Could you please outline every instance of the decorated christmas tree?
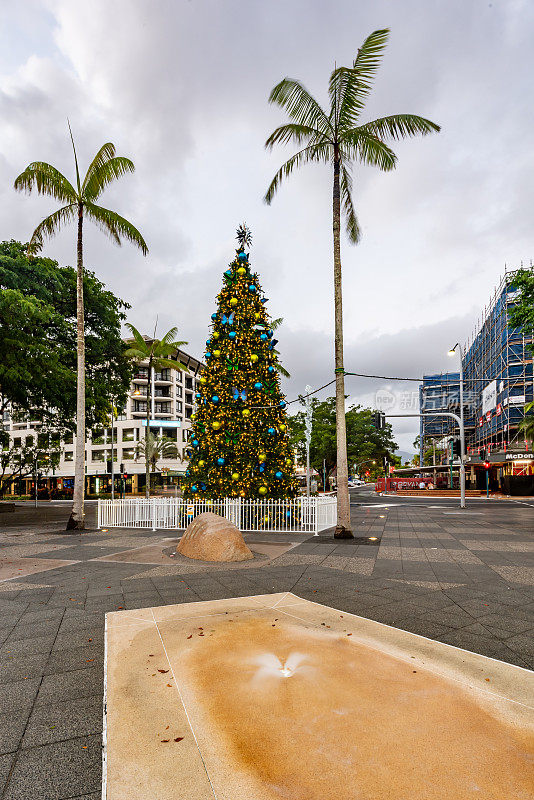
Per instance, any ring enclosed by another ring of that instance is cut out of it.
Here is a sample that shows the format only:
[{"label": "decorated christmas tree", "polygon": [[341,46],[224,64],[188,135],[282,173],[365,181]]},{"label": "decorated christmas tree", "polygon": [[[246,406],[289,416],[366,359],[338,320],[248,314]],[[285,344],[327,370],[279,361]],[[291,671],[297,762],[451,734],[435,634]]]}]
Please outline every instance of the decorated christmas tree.
[{"label": "decorated christmas tree", "polygon": [[215,499],[229,497],[280,499],[297,495],[297,487],[294,475],[294,456],[289,440],[284,398],[281,391],[279,358],[264,295],[256,273],[251,272],[248,253],[244,249],[250,247],[251,235],[245,224],[236,232],[239,245],[233,261],[223,275],[223,286],[217,297],[217,311],[212,314],[211,333],[206,343],[205,369],[201,375],[188,451],[189,465],[183,487],[185,497]]}]

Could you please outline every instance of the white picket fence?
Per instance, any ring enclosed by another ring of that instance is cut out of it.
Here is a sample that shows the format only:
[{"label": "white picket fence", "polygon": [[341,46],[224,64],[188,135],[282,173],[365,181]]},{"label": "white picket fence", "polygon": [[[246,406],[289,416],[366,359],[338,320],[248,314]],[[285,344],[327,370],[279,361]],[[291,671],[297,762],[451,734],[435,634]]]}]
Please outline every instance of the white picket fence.
[{"label": "white picket fence", "polygon": [[230,498],[218,500],[186,500],[179,498],[134,498],[110,500],[98,499],[98,528],[140,528],[156,530],[161,529],[183,529],[199,514],[208,511],[219,514],[232,522],[243,532],[311,533],[317,535],[321,531],[334,526],[336,522],[337,500],[335,496],[320,497],[298,497],[294,499],[274,500],[248,500],[240,498]]}]

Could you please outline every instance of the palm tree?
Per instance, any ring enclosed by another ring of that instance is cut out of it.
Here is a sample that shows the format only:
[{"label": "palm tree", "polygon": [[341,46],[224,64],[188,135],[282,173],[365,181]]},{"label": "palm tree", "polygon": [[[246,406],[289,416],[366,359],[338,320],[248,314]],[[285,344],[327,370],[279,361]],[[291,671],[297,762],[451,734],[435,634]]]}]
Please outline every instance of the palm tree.
[{"label": "palm tree", "polygon": [[188,343],[184,341],[174,341],[178,331],[177,327],[172,328],[159,340],[155,338],[155,331],[152,339],[145,338],[133,325],[127,323],[126,327],[130,330],[134,340],[132,346],[125,352],[126,356],[138,362],[148,362],[147,377],[146,430],[145,437],[147,444],[144,449],[145,459],[145,476],[146,480],[145,493],[147,499],[150,495],[150,444],[149,440],[150,432],[151,397],[151,385],[153,368],[157,371],[168,368],[178,370],[185,370],[185,366],[179,362],[169,357],[182,346]]},{"label": "palm tree", "polygon": [[145,458],[145,465],[147,456],[151,467],[153,475],[156,471],[158,462],[162,459],[182,459],[176,444],[172,439],[164,436],[154,436],[151,432],[137,445],[136,452],[136,459],[141,456]]},{"label": "palm tree", "polygon": [[15,189],[30,193],[35,186],[38,193],[52,197],[63,205],[40,223],[32,234],[28,248],[30,253],[39,250],[45,237],[51,237],[58,232],[63,225],[77,218],[77,379],[75,480],[72,511],[66,529],[84,529],[85,457],[85,348],[83,282],[83,223],[85,216],[92,221],[119,246],[123,237],[140,248],[145,256],[149,250],[140,232],[127,220],[113,211],[96,204],[99,197],[108,184],[128,172],[134,172],[135,168],[131,159],[115,155],[115,146],[111,143],[104,144],[99,150],[90,165],[82,182],[80,176],[77,157],[71,129],[68,125],[74,154],[76,187],[56,168],[45,162],[32,162],[15,180]]},{"label": "palm tree", "polygon": [[534,441],[534,414],[530,413],[534,408],[534,401],[525,405],[524,412],[525,410],[525,415],[523,420],[520,425],[520,428],[523,432],[526,440],[530,442]]},{"label": "palm tree", "polygon": [[360,119],[389,34],[387,29],[374,31],[363,43],[351,67],[335,68],[330,77],[329,86],[330,109],[325,112],[299,81],[286,78],[274,87],[268,101],[285,109],[292,121],[275,129],[266,142],[266,148],[271,149],[277,144],[286,144],[293,141],[300,146],[298,151],[285,162],[275,175],[263,199],[270,204],[283,179],[288,177],[295,168],[309,162],[323,162],[333,166],[333,245],[335,312],[335,349],[338,511],[335,538],[351,538],[345,413],[340,236],[341,207],[345,218],[347,234],[352,244],[359,241],[360,231],[352,200],[352,186],[351,167],[354,160],[388,171],[396,166],[396,156],[385,140],[399,139],[440,130],[439,126],[429,120],[409,114],[401,114],[385,117],[362,123]]}]

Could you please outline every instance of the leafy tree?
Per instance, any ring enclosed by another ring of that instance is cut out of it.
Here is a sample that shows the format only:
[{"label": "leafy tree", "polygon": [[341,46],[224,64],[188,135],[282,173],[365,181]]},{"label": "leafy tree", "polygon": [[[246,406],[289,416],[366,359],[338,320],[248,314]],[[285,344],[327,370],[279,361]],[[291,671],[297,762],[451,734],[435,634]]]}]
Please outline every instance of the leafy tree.
[{"label": "leafy tree", "polygon": [[[14,240],[0,243],[0,412],[10,407],[20,416],[42,421],[48,428],[72,430],[76,411],[76,349],[77,327],[76,298],[76,271],[71,267],[59,267],[56,261],[44,257],[28,256],[24,245]],[[112,397],[122,406],[126,400],[131,377],[131,364],[125,356],[126,347],[121,337],[121,327],[128,305],[114,295],[89,271],[84,271],[86,354],[86,413],[88,425],[105,424]]]},{"label": "leafy tree", "polygon": [[283,179],[289,176],[295,168],[310,162],[323,162],[331,165],[333,172],[332,212],[333,234],[335,317],[335,363],[336,385],[338,519],[335,534],[336,538],[351,538],[350,505],[347,482],[348,478],[347,446],[345,424],[345,391],[344,386],[340,224],[342,211],[345,218],[348,237],[352,243],[358,243],[360,231],[352,200],[352,186],[351,165],[355,160],[388,172],[396,166],[396,155],[386,142],[440,130],[439,126],[427,119],[410,114],[400,114],[379,118],[369,122],[360,122],[389,34],[389,30],[377,30],[367,37],[357,54],[352,67],[338,67],[331,73],[329,85],[329,108],[324,110],[299,81],[285,78],[272,89],[269,100],[286,110],[291,122],[276,128],[266,141],[266,147],[271,149],[276,145],[294,142],[300,149],[283,164],[272,180],[265,196],[266,203],[271,202]]},{"label": "leafy tree", "polygon": [[5,431],[0,431],[0,498],[4,497],[10,488],[19,480],[43,471],[47,472],[53,467],[58,467],[60,458],[59,438],[40,433],[39,440],[29,436],[25,437],[24,442],[17,446]]},{"label": "leafy tree", "polygon": [[[442,463],[448,454],[447,448],[434,448],[432,441],[425,440],[423,458],[423,466],[430,466],[434,464],[435,459],[436,463]],[[412,460],[415,466],[419,466],[420,458],[420,436],[419,433],[413,443],[413,445],[417,452]],[[434,450],[436,458],[434,459]],[[413,460],[417,457],[417,461]]]},{"label": "leafy tree", "polygon": [[76,151],[69,123],[69,129],[74,155],[76,182],[75,186],[55,167],[43,161],[32,162],[15,180],[15,189],[30,193],[35,187],[39,194],[47,195],[62,203],[61,207],[43,220],[33,232],[29,245],[29,252],[34,253],[41,249],[44,237],[53,237],[67,222],[77,221],[77,383],[75,481],[72,511],[66,529],[84,529],[85,408],[86,392],[84,313],[83,226],[84,217],[90,219],[117,244],[121,245],[121,236],[138,246],[145,255],[148,251],[145,241],[137,229],[127,220],[115,212],[99,205],[97,201],[107,185],[128,172],[133,172],[135,168],[131,159],[115,155],[115,146],[111,143],[104,144],[97,153],[82,180],[80,176]]},{"label": "leafy tree", "polygon": [[233,260],[223,275],[223,286],[217,297],[217,309],[212,316],[212,330],[206,344],[206,367],[201,377],[193,428],[190,440],[190,460],[183,488],[185,496],[215,499],[229,497],[282,499],[296,495],[293,452],[289,442],[284,400],[280,387],[280,364],[272,328],[257,273],[252,272],[245,248],[247,230],[239,229],[237,237],[240,245]]},{"label": "leafy tree", "polygon": [[[347,449],[349,465],[364,465],[372,471],[383,471],[383,458],[386,457],[389,463],[396,463],[396,458],[391,453],[397,448],[392,436],[392,429],[389,423],[381,431],[374,428],[371,423],[372,410],[356,405],[351,407],[344,413],[347,433]],[[312,429],[310,447],[310,463],[321,475],[323,471],[323,461],[326,462],[327,475],[336,466],[337,458],[336,398],[332,397],[322,401],[312,398]],[[302,464],[306,462],[306,448],[304,435],[305,425],[305,411],[300,411],[289,418],[291,441]],[[371,464],[376,460],[376,465]]]},{"label": "leafy tree", "polygon": [[[184,370],[185,366],[170,357],[181,347],[188,342],[175,340],[178,331],[177,327],[173,327],[165,334],[161,340],[154,338],[146,338],[132,325],[127,323],[126,327],[131,331],[133,338],[133,342],[126,352],[126,356],[137,362],[147,362],[147,392],[145,441],[150,436],[151,394],[152,371],[166,369]],[[145,495],[149,499],[150,493],[150,466],[151,460],[150,445],[148,442],[144,449],[145,457],[145,476],[146,480]]]},{"label": "leafy tree", "polygon": [[151,432],[136,446],[136,457],[143,457],[146,465],[147,457],[150,464],[153,475],[156,471],[158,462],[162,459],[181,459],[179,453],[176,443],[168,437],[162,436],[154,436]]}]

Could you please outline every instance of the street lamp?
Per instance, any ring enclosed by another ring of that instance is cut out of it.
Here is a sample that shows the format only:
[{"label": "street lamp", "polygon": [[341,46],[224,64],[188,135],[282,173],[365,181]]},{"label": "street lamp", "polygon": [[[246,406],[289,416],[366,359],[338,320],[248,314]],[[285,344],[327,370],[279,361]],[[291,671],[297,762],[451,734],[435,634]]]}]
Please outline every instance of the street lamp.
[{"label": "street lamp", "polygon": [[369,459],[359,463],[358,465],[354,464],[355,470],[355,474],[357,471],[359,475],[359,470],[362,465],[367,463],[371,463],[374,465],[376,465],[376,460],[371,460]]},{"label": "street lamp", "polygon": [[463,391],[464,385],[462,351],[458,342],[448,352],[449,357],[453,357],[457,351],[459,356],[460,372],[459,370],[460,380],[460,418],[461,422],[460,427],[460,488],[461,498],[460,507],[465,509],[465,466],[464,462],[465,454],[464,414],[464,404]]}]

